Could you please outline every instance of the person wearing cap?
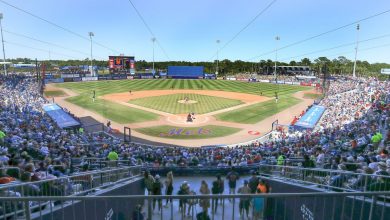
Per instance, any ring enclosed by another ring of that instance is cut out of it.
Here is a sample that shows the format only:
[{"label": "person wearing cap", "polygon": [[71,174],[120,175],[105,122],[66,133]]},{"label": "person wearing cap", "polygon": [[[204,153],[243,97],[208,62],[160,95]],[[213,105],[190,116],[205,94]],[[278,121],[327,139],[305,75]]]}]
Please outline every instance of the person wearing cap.
[{"label": "person wearing cap", "polygon": [[[242,218],[244,214],[244,210],[246,213],[246,215],[249,220],[249,213],[250,199],[248,198],[241,198],[239,204],[240,217]],[[251,194],[251,190],[249,187],[249,182],[248,180],[244,180],[244,182],[243,186],[240,187],[237,192],[240,194]]]},{"label": "person wearing cap", "polygon": [[[153,184],[153,195],[162,195],[162,189],[163,185],[160,180],[160,176],[158,174],[155,176],[155,180]],[[156,205],[156,201],[158,204],[158,211],[161,211],[162,205],[162,200],[160,199],[153,199],[153,212],[154,210]]]}]

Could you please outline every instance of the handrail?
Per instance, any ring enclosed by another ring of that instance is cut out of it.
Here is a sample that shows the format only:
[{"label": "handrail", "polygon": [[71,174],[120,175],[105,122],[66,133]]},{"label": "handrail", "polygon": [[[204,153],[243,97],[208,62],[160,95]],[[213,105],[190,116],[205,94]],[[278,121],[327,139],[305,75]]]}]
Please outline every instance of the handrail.
[{"label": "handrail", "polygon": [[299,170],[310,171],[324,172],[340,174],[353,175],[360,175],[364,176],[377,177],[390,178],[390,176],[373,174],[357,173],[357,172],[338,170],[329,169],[317,168],[308,168],[293,166],[285,166],[273,165],[259,164],[259,168],[262,167],[269,167],[282,168],[286,168]]},{"label": "handrail", "polygon": [[320,192],[298,193],[273,193],[251,194],[223,194],[193,195],[121,195],[103,196],[99,195],[93,196],[69,196],[63,197],[63,196],[29,197],[0,197],[0,202],[1,200],[14,201],[36,201],[59,200],[86,200],[109,199],[171,199],[186,199],[190,198],[197,199],[195,198],[208,199],[219,198],[223,199],[234,198],[251,198],[262,197],[266,198],[291,197],[301,196],[299,197],[317,196],[315,197],[322,196],[328,197],[337,196],[337,197],[346,196],[390,196],[390,191],[378,191],[376,192]]},{"label": "handrail", "polygon": [[124,167],[111,169],[96,171],[92,171],[82,172],[75,175],[71,175],[60,177],[53,179],[47,179],[36,181],[30,182],[16,183],[12,183],[8,184],[0,185],[0,190],[5,189],[12,187],[19,187],[27,185],[35,184],[39,184],[44,183],[56,181],[68,180],[71,178],[84,177],[88,175],[97,175],[115,172],[115,171],[119,171],[130,170],[138,168],[141,170],[142,167],[140,166],[132,166],[130,167]]}]

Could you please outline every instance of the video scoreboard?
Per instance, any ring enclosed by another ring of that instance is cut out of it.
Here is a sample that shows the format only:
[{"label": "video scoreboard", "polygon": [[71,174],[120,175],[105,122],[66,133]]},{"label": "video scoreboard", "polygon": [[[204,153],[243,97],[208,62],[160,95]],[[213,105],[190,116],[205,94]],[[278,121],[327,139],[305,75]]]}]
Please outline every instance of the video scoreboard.
[{"label": "video scoreboard", "polygon": [[135,58],[132,56],[109,56],[109,67],[110,73],[126,73],[135,74]]}]

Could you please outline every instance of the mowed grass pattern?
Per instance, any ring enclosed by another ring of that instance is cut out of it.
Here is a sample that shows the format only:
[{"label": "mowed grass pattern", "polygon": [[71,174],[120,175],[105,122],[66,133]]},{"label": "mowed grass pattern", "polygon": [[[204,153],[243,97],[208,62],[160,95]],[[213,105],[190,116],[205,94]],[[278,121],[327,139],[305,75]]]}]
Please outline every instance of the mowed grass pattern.
[{"label": "mowed grass pattern", "polygon": [[61,90],[53,90],[49,91],[44,91],[44,95],[48,97],[52,97],[65,96],[66,94]]},{"label": "mowed grass pattern", "polygon": [[[213,90],[226,91],[259,95],[261,92],[263,96],[274,97],[276,91],[281,101],[276,107],[270,103],[263,103],[219,115],[218,120],[231,121],[242,123],[255,123],[288,107],[297,103],[298,101],[293,99],[290,95],[298,91],[307,90],[311,88],[292,85],[279,85],[267,83],[252,83],[237,81],[213,80],[194,80],[172,79],[159,80],[155,79],[147,80],[142,80],[121,80],[103,81],[87,82],[67,83],[57,84],[58,86],[70,89],[80,94],[79,96],[68,99],[68,101],[97,113],[103,116],[119,123],[131,123],[157,119],[157,115],[118,104],[108,101],[103,101],[98,98],[96,102],[91,104],[92,94],[94,90],[96,93],[96,97],[107,94],[133,91],[156,90],[178,90],[183,89],[206,90]],[[161,101],[160,105],[166,104]],[[291,101],[283,101],[286,99]]]},{"label": "mowed grass pattern", "polygon": [[172,139],[205,139],[210,138],[221,137],[233,134],[241,130],[242,129],[222,126],[210,125],[199,127],[176,127],[164,125],[162,126],[158,126],[142,128],[135,129],[136,131],[146,135],[157,137]]},{"label": "mowed grass pattern", "polygon": [[300,100],[296,98],[290,96],[286,96],[279,99],[278,103],[275,102],[275,100],[271,100],[264,102],[252,105],[216,115],[217,120],[235,122],[247,124],[253,124],[263,120],[264,119],[275,114],[284,110],[300,102]]},{"label": "mowed grass pattern", "polygon": [[264,96],[273,97],[277,91],[279,96],[291,94],[300,91],[309,89],[309,88],[300,86],[290,85],[278,85],[267,83],[252,83],[237,81],[215,80],[166,79],[163,80],[159,79],[150,79],[152,80],[143,79],[141,80],[121,80],[103,81],[87,82],[67,83],[57,84],[58,86],[74,90],[78,93],[87,93],[91,94],[94,89],[97,95],[100,95],[132,91],[151,90],[167,90],[172,89],[176,90],[180,89],[209,90],[214,90],[227,91],[260,95],[260,91]]},{"label": "mowed grass pattern", "polygon": [[108,119],[116,122],[124,124],[129,123],[134,123],[146,121],[157,120],[159,116],[156,114],[129,107],[102,99],[97,99],[93,103],[92,97],[85,95],[79,95],[81,96],[71,97],[66,100],[70,102],[99,114]]},{"label": "mowed grass pattern", "polygon": [[[202,114],[235,106],[244,103],[239,100],[230,99],[196,94],[187,94],[176,94],[172,95],[156,96],[144,98],[137,99],[129,101],[129,103],[153,109],[169,113],[176,114],[188,114],[189,112],[193,112],[197,114]],[[186,96],[190,100],[198,101],[197,103],[187,104],[177,102],[185,99]]]}]

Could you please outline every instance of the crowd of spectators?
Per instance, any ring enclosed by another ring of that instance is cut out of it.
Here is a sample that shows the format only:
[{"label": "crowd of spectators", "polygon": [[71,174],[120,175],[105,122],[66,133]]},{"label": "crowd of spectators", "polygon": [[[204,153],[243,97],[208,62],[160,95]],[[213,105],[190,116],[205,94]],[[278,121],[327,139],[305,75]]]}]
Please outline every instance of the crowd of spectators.
[{"label": "crowd of spectators", "polygon": [[[350,79],[331,82],[327,94],[319,104],[326,107],[326,111],[315,129],[308,131],[281,130],[273,132],[271,140],[232,147],[189,148],[183,147],[164,147],[141,145],[133,143],[126,143],[112,137],[73,130],[62,130],[43,112],[42,105],[48,102],[42,95],[42,85],[32,78],[22,76],[12,75],[7,77],[1,76],[0,81],[0,144],[0,176],[2,184],[23,179],[24,173],[29,173],[32,178],[25,178],[24,181],[35,181],[47,178],[54,178],[69,174],[72,170],[70,163],[70,158],[80,158],[80,162],[86,157],[107,158],[110,152],[116,152],[121,160],[126,160],[135,165],[144,165],[158,167],[217,166],[221,167],[232,166],[246,166],[255,164],[264,163],[270,158],[308,158],[312,163],[305,163],[320,168],[343,169],[347,163],[358,163],[352,168],[347,165],[347,170],[377,173],[383,175],[389,175],[390,164],[389,155],[389,119],[390,83],[379,81],[373,78]],[[372,139],[376,135],[381,137]]]}]

